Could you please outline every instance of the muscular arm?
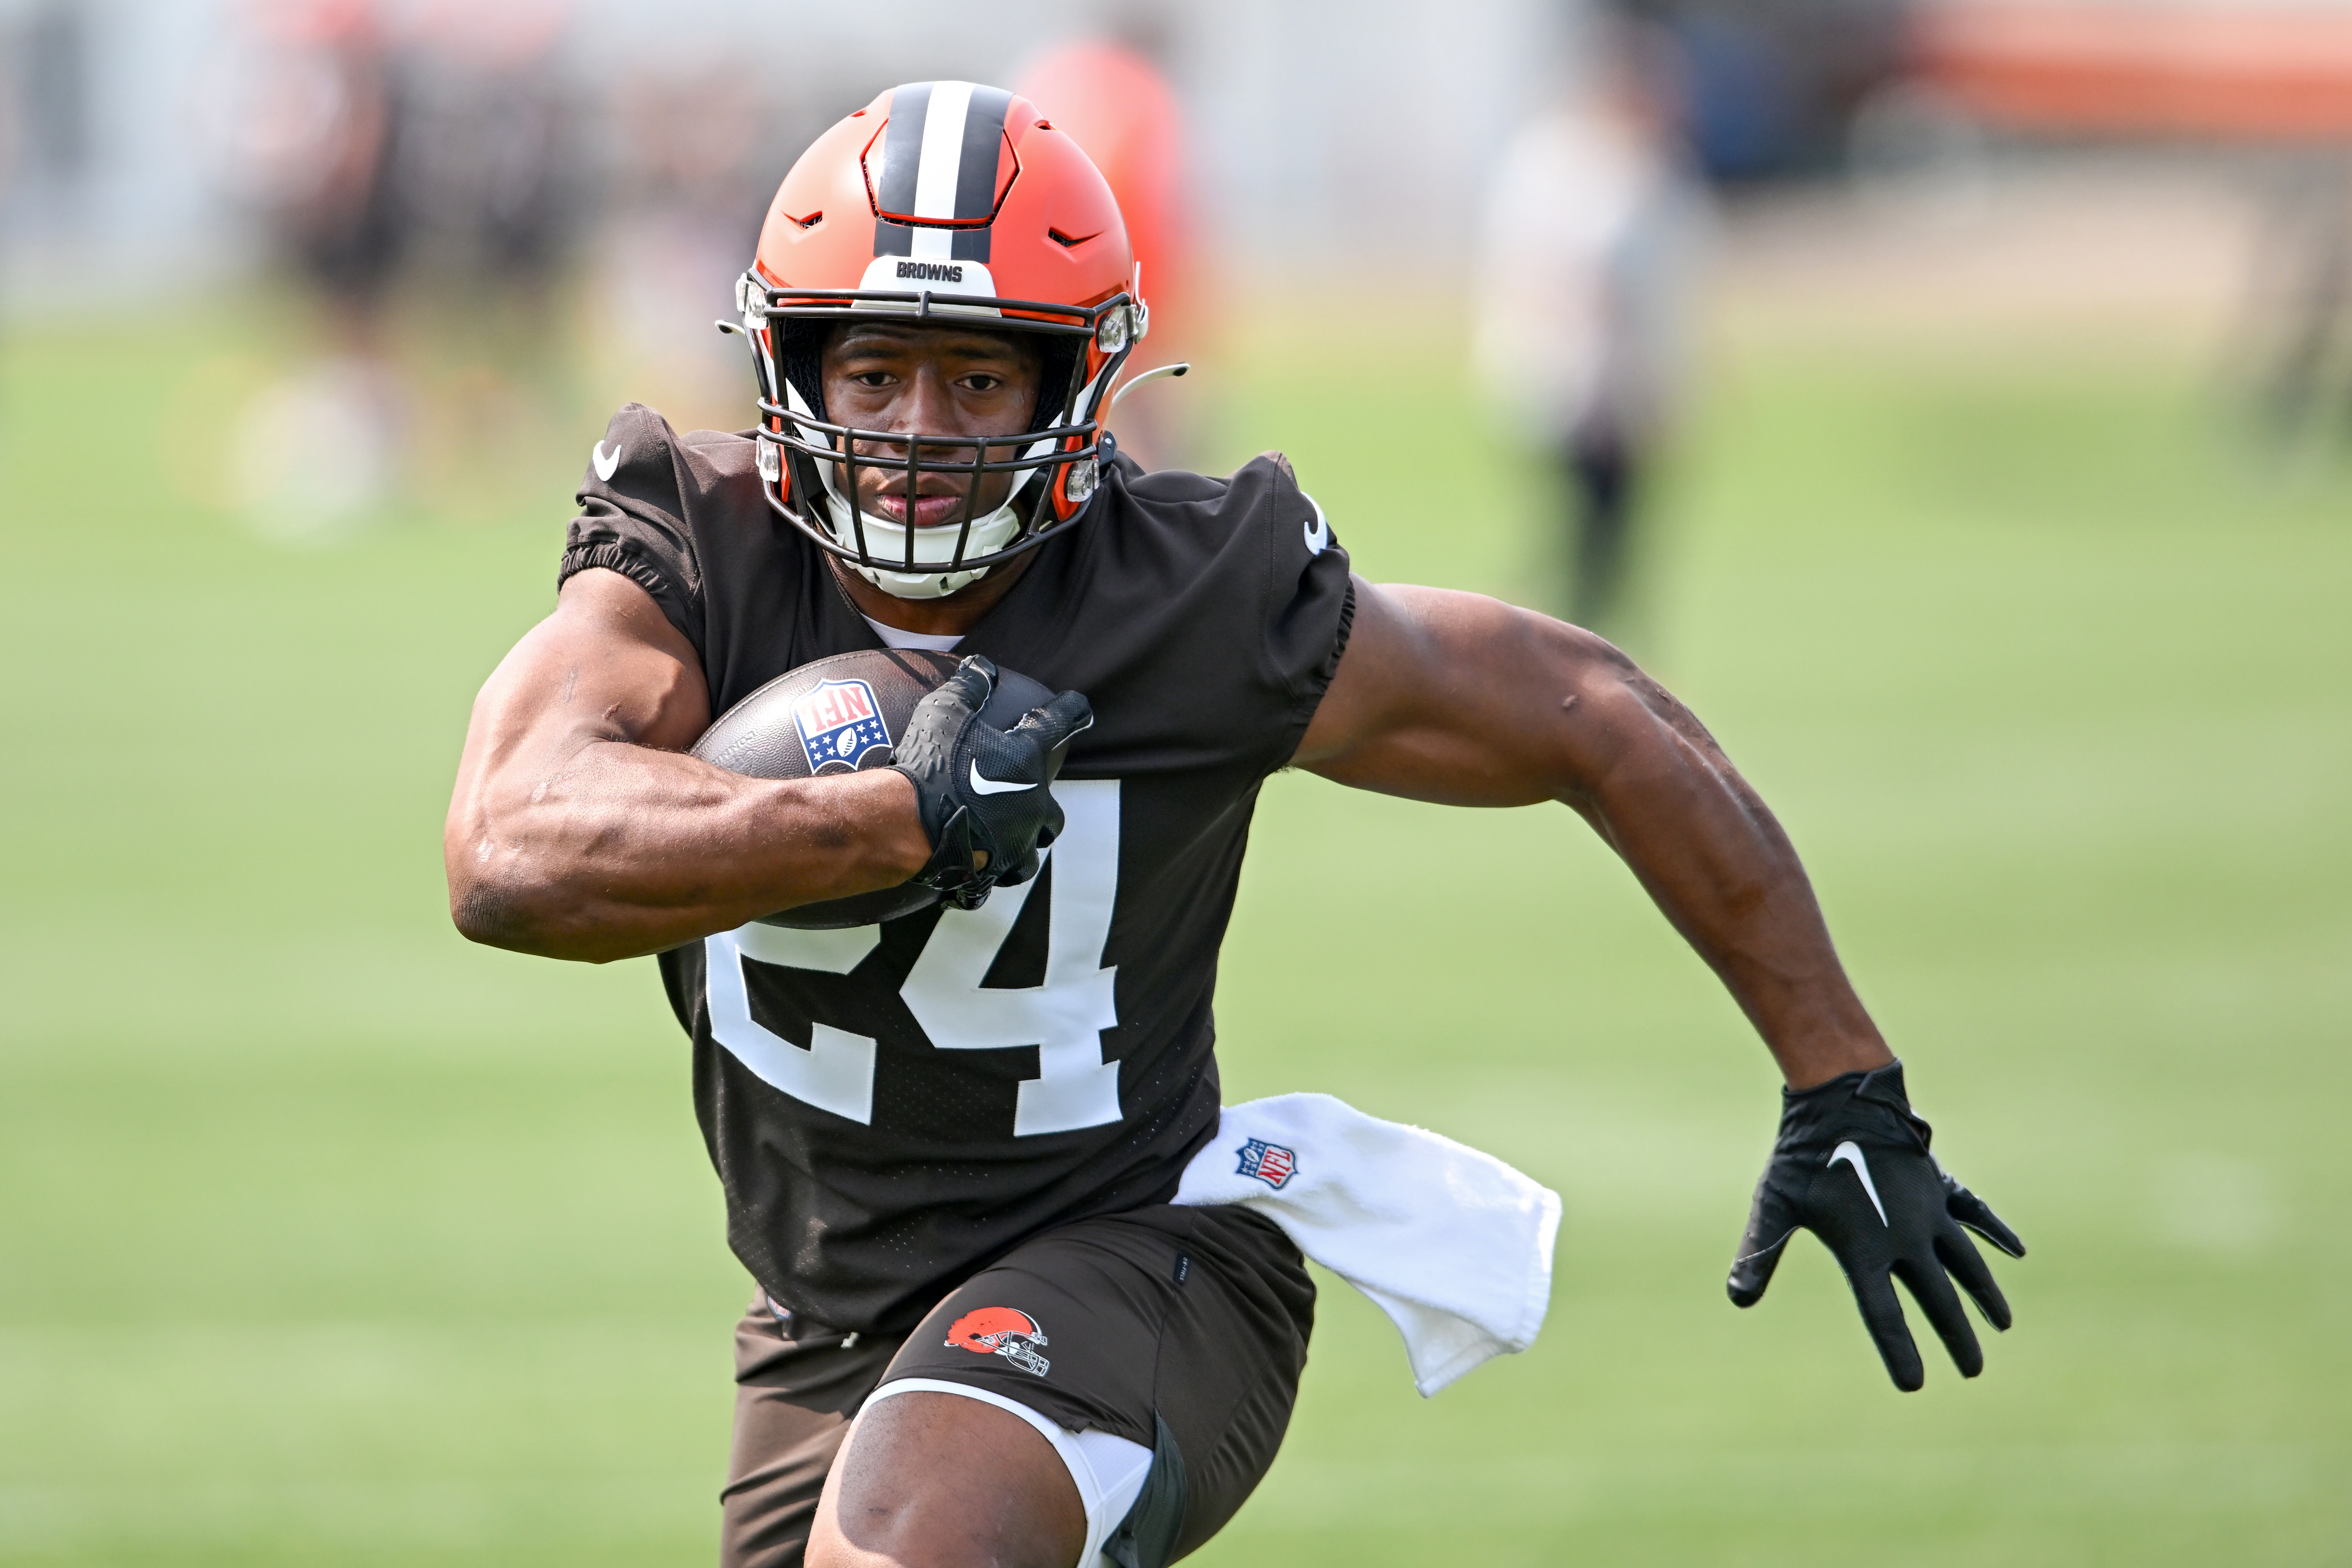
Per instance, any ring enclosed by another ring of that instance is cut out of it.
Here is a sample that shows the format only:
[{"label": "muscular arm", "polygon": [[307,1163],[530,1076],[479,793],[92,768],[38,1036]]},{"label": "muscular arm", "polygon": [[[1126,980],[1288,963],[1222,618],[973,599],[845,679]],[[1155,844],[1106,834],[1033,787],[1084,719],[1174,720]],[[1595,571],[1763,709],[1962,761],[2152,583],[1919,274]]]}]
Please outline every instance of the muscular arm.
[{"label": "muscular arm", "polygon": [[1887,1063],[1893,1058],[1843,973],[1805,873],[1780,826],[1691,713],[1615,648],[1592,634],[1481,596],[1418,587],[1378,587],[1360,582],[1349,647],[1294,761],[1342,784],[1454,805],[1516,805],[1557,799],[1580,813],[1625,861],[1672,923],[1717,973],[1762,1036],[1792,1089]]},{"label": "muscular arm", "polygon": [[548,956],[601,962],[659,951],[793,906],[905,882],[930,858],[908,779],[887,769],[814,781],[766,782],[732,774],[683,754],[710,721],[709,700],[697,655],[641,588],[612,571],[586,570],[566,582],[556,612],[525,636],[492,675],[476,701],[444,836],[453,921],[470,940]]}]

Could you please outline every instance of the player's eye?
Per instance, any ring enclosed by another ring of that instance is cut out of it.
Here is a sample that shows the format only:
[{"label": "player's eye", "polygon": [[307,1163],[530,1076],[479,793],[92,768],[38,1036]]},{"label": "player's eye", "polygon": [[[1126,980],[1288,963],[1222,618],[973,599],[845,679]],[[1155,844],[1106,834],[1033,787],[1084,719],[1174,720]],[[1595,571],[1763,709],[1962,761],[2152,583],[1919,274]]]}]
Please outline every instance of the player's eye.
[{"label": "player's eye", "polygon": [[964,384],[970,390],[982,393],[992,392],[1005,384],[1004,378],[986,374],[976,374],[964,378]]},{"label": "player's eye", "polygon": [[852,373],[849,378],[855,384],[872,389],[877,389],[889,384],[891,378],[887,371],[872,370]]}]

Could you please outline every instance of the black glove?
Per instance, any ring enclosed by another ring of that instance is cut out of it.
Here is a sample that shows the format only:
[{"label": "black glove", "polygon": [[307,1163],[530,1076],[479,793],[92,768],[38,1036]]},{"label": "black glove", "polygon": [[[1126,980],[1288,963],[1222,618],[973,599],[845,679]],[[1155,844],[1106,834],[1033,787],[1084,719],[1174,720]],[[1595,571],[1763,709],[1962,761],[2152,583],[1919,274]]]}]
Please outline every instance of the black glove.
[{"label": "black glove", "polygon": [[[978,717],[994,689],[997,669],[990,659],[978,656],[964,658],[955,672],[915,706],[891,764],[915,785],[920,818],[935,854],[915,880],[940,890],[961,908],[977,908],[995,885],[1016,885],[1037,874],[1040,848],[1054,842],[1065,817],[1047,787],[1058,767],[1057,749],[1094,721],[1085,696],[1067,690],[1024,715],[1011,731],[1000,731]],[[985,867],[974,864],[984,851]]]},{"label": "black glove", "polygon": [[1799,1093],[1783,1089],[1784,1111],[1772,1156],[1755,1194],[1750,1215],[1727,1285],[1731,1300],[1743,1309],[1760,1300],[1788,1242],[1799,1227],[1811,1229],[1832,1252],[1848,1279],[1865,1322],[1898,1389],[1920,1388],[1925,1372],[1889,1277],[1901,1279],[1934,1326],[1963,1374],[1973,1378],[1983,1369],[1982,1352],[1951,1282],[1956,1278],[1996,1330],[2008,1330],[2012,1315],[1987,1265],[1962,1226],[1972,1229],[2011,1257],[2023,1257],[2024,1245],[1985,1203],[1943,1171],[1928,1152],[1932,1129],[1907,1106],[1900,1061],[1869,1072],[1851,1072]]}]

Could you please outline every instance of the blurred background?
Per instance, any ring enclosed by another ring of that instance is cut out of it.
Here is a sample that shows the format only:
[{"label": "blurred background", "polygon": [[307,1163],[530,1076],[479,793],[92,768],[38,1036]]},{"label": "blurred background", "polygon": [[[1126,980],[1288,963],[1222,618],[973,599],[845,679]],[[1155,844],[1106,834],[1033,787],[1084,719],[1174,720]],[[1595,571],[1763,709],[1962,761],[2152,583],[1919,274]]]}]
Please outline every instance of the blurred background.
[{"label": "blurred background", "polygon": [[743,1300],[652,964],[572,968],[467,946],[446,921],[437,834],[471,692],[551,598],[571,493],[614,404],[652,402],[680,426],[748,424],[745,366],[712,328],[781,174],[815,131],[895,81],[950,75],[1023,86],[1096,153],[1130,206],[1156,314],[1139,364],[1196,362],[1119,411],[1130,448],[1211,471],[1283,447],[1368,576],[1474,588],[1601,625],[1693,704],[1787,821],[1948,1163],[2032,1245],[2002,1276],[2019,1316],[1981,1381],[1890,1391],[1824,1252],[1806,1243],[1755,1311],[1734,1312],[1720,1286],[1776,1117],[1769,1061],[1622,870],[1567,812],[1444,813],[1286,775],[1267,786],[1219,1000],[1231,1096],[1317,1088],[1499,1152],[1566,1196],[1553,1313],[1541,1343],[1423,1404],[1379,1313],[1332,1280],[1289,1447],[1206,1563],[2339,1563],[2352,1559],[2352,6],[2321,0],[1659,0],[1618,9],[1529,0],[822,5],[793,0],[0,0],[0,536],[14,592],[0,626],[13,724],[0,773],[0,1563],[36,1564],[709,1563],[728,1435],[729,1328]]}]

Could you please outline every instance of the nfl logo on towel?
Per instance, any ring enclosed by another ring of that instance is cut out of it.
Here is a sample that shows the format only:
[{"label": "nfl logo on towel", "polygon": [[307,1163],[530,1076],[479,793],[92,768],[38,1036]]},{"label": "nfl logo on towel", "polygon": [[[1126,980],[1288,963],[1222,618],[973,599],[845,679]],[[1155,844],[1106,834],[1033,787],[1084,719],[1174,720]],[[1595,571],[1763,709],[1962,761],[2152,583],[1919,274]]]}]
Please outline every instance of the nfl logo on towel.
[{"label": "nfl logo on towel", "polygon": [[795,721],[813,773],[821,773],[856,770],[874,749],[888,750],[893,744],[869,685],[865,680],[824,680],[795,702],[793,709]]},{"label": "nfl logo on towel", "polygon": [[1257,1178],[1276,1190],[1284,1186],[1296,1172],[1297,1157],[1292,1149],[1256,1139],[1249,1139],[1239,1152],[1238,1173]]}]

